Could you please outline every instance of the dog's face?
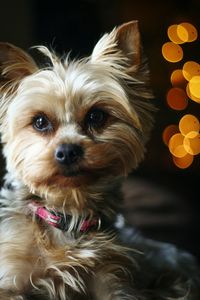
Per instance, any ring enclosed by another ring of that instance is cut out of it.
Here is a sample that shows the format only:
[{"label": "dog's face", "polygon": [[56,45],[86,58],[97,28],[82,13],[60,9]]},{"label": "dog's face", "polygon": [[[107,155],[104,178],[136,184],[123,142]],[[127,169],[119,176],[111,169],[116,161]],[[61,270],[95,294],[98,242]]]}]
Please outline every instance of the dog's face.
[{"label": "dog's face", "polygon": [[148,99],[151,95],[146,88],[146,74],[141,66],[140,47],[138,27],[136,22],[131,22],[116,29],[102,38],[95,47],[91,56],[87,59],[71,63],[67,58],[63,63],[45,48],[40,49],[51,59],[52,66],[45,69],[39,69],[30,57],[21,50],[9,44],[0,44],[0,60],[1,76],[0,81],[2,94],[1,105],[1,131],[8,171],[12,173],[34,192],[41,195],[52,191],[56,194],[65,194],[67,189],[85,186],[109,180],[127,174],[136,167],[143,157],[145,143],[151,123],[151,105]]}]

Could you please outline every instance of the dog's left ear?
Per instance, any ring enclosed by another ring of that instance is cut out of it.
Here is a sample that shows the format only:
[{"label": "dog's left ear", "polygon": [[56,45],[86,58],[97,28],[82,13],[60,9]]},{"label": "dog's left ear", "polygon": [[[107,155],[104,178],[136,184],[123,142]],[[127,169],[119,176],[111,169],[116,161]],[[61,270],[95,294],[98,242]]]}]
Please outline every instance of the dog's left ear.
[{"label": "dog's left ear", "polygon": [[96,62],[113,65],[113,66],[122,65],[126,67],[126,73],[133,73],[137,71],[141,63],[141,43],[140,34],[138,26],[138,21],[130,21],[132,22],[125,23],[120,26],[116,28],[110,33],[103,36],[96,45],[91,56],[91,61]]},{"label": "dog's left ear", "polygon": [[18,83],[25,77],[33,73],[38,69],[32,58],[25,52],[21,49],[11,44],[7,43],[0,43],[0,90],[2,91],[7,90],[5,91],[10,90],[11,87],[17,87]]}]

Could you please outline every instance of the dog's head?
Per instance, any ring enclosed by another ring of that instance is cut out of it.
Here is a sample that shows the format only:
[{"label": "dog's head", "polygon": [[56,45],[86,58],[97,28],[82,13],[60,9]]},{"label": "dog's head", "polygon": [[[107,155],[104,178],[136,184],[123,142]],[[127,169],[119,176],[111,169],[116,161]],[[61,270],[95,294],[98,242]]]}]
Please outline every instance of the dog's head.
[{"label": "dog's head", "polygon": [[96,45],[90,57],[77,61],[69,61],[68,57],[63,61],[44,47],[38,47],[51,62],[48,67],[40,69],[29,55],[13,45],[0,43],[0,66],[1,104],[0,109],[2,142],[4,146],[4,154],[6,158],[8,171],[25,184],[31,190],[37,194],[45,194],[50,190],[64,195],[67,189],[90,185],[97,182],[113,180],[113,178],[127,174],[138,165],[144,154],[144,148],[152,123],[152,106],[150,102],[151,94],[148,88],[148,71],[144,63],[141,51],[140,37],[137,22],[130,22],[116,28],[110,33],[103,36]]}]

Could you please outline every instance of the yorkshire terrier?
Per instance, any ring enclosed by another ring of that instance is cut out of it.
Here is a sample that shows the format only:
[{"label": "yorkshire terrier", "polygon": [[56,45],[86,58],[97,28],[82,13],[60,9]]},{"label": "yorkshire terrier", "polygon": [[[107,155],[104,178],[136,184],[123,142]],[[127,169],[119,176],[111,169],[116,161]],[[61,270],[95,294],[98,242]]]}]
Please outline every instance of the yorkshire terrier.
[{"label": "yorkshire terrier", "polygon": [[20,49],[8,43],[0,43],[0,87],[1,95],[0,106],[1,136],[7,171],[0,201],[0,300],[96,300],[199,299],[196,278],[195,264],[191,256],[177,251],[173,246],[161,245],[145,239],[132,228],[122,224],[124,219],[120,213],[122,198],[120,188],[122,179],[138,166],[144,155],[146,142],[149,136],[153,121],[152,95],[149,86],[149,73],[142,52],[137,20],[122,25],[102,37],[95,46],[91,56],[77,61],[70,61],[69,56],[61,59],[53,52],[44,47],[37,47],[48,62],[40,68],[32,57]]}]

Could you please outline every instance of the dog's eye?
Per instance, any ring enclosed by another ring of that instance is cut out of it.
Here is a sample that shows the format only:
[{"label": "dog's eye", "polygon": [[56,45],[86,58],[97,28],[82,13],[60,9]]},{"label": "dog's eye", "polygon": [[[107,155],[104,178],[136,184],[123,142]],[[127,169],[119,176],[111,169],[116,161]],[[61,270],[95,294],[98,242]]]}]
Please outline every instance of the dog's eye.
[{"label": "dog's eye", "polygon": [[92,108],[87,114],[85,120],[85,124],[87,128],[99,129],[100,128],[106,123],[108,115],[105,111],[99,108]]},{"label": "dog's eye", "polygon": [[33,118],[33,122],[32,123],[34,128],[38,131],[43,132],[47,132],[52,130],[53,128],[51,123],[48,118],[44,115],[40,114],[41,115],[38,115]]}]

